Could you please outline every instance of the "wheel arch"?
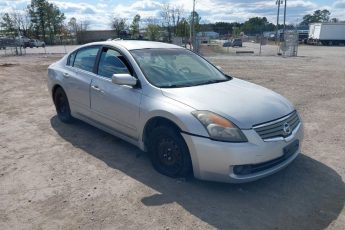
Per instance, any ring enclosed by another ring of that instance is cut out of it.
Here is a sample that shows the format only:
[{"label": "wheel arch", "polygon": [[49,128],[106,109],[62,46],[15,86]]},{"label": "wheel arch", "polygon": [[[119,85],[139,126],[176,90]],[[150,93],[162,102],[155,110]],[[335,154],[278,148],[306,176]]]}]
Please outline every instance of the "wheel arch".
[{"label": "wheel arch", "polygon": [[148,138],[153,129],[160,126],[168,126],[174,129],[179,132],[183,131],[182,130],[175,122],[168,118],[161,116],[155,116],[148,119],[148,120],[145,124],[142,134],[142,138],[141,139],[144,145],[146,150],[146,146],[148,139]]},{"label": "wheel arch", "polygon": [[54,102],[54,96],[57,89],[60,88],[65,91],[66,94],[66,92],[60,84],[55,84],[52,88],[52,94],[51,95]]},{"label": "wheel arch", "polygon": [[[157,127],[165,126],[171,128],[176,131],[180,135],[183,130],[177,123],[170,119],[162,116],[154,116],[149,119],[146,123],[143,130],[142,137],[141,139],[144,147],[144,151],[147,151],[148,149],[149,136],[152,131]],[[190,161],[191,166],[190,171],[191,175],[194,175],[195,166],[198,170],[198,166],[194,163],[198,161],[197,160],[192,154],[192,153],[184,137],[181,134],[181,140],[183,141],[188,152],[188,156]]]},{"label": "wheel arch", "polygon": [[140,148],[144,151],[147,151],[146,144],[147,146],[147,139],[149,135],[153,128],[159,125],[164,124],[168,125],[174,128],[180,133],[195,134],[202,136],[209,136],[206,130],[198,120],[189,112],[185,110],[181,109],[177,107],[173,107],[173,109],[169,111],[166,107],[165,110],[160,109],[156,110],[152,110],[147,113],[142,113],[141,116],[142,125],[139,130],[139,137],[138,139]]}]

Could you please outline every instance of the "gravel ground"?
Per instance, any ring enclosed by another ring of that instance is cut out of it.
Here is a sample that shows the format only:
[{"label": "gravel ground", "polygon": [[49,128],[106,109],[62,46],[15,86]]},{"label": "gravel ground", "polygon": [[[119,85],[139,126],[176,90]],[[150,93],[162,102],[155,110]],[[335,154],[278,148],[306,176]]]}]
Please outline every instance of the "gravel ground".
[{"label": "gravel ground", "polygon": [[108,134],[82,122],[66,125],[57,119],[46,85],[47,66],[58,59],[61,55],[30,55],[19,57],[0,57],[0,79],[2,84],[0,94],[0,229],[208,229],[345,229],[345,184],[345,128],[345,47],[300,47],[299,57],[294,58],[246,56],[229,56],[219,55],[206,50],[208,57],[214,64],[222,66],[226,72],[243,79],[265,86],[282,94],[292,101],[300,112],[305,125],[305,138],[301,155],[289,167],[275,175],[252,183],[236,185],[200,181],[193,179],[187,181],[168,178],[154,171],[146,155],[136,148]]}]

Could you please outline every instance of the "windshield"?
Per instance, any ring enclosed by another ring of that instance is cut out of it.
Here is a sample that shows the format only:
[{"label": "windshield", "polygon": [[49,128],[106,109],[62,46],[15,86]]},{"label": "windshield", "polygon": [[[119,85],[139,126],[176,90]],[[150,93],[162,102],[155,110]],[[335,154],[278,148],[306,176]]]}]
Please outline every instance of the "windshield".
[{"label": "windshield", "polygon": [[221,73],[221,72],[205,60],[192,52],[185,49],[160,49],[148,49],[132,50],[131,53],[141,68],[149,82],[155,86],[163,88],[186,87],[198,85],[215,83],[229,80],[230,78]]}]

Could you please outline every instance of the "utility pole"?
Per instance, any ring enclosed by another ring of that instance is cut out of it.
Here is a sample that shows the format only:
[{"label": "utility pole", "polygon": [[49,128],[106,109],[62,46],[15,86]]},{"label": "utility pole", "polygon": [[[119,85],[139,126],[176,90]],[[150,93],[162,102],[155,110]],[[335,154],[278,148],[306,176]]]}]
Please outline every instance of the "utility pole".
[{"label": "utility pole", "polygon": [[280,8],[281,0],[277,0],[276,3],[278,6],[277,15],[277,19],[276,34],[276,44],[278,44],[278,36],[280,40],[279,29],[279,22]]},{"label": "utility pole", "polygon": [[19,45],[19,50],[20,50],[19,54],[16,46],[16,55],[22,55],[22,44],[24,48],[25,46],[25,45],[23,41],[22,42],[22,37],[20,32],[20,28],[18,26],[17,32],[18,30]]},{"label": "utility pole", "polygon": [[287,0],[285,0],[284,9],[284,21],[283,34],[285,34],[286,26],[286,14],[287,4]]},{"label": "utility pole", "polygon": [[[189,48],[191,51],[192,47],[191,49],[192,45],[192,22],[190,22],[189,25],[190,26],[189,31],[189,43],[190,47]],[[192,14],[193,16],[193,13]],[[193,19],[192,20],[193,22]]]},{"label": "utility pole", "polygon": [[191,27],[192,31],[191,42],[193,49],[193,51],[197,50],[195,48],[195,27],[194,23],[195,17],[195,0],[193,0],[193,4],[192,19],[192,24],[191,22],[192,26],[191,24],[192,29]]}]

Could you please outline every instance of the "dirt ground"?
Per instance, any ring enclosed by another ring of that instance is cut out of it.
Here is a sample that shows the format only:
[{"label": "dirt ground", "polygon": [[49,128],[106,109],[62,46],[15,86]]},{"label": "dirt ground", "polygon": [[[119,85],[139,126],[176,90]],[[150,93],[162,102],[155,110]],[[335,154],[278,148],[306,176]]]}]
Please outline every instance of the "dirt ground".
[{"label": "dirt ground", "polygon": [[251,183],[238,185],[207,182],[192,179],[187,181],[168,178],[155,172],[146,155],[136,148],[119,139],[82,122],[66,125],[57,119],[46,85],[47,66],[58,59],[61,55],[30,55],[19,57],[0,57],[0,229],[214,229],[345,229],[345,153],[345,47],[305,47],[300,48],[298,57],[294,58],[246,56],[227,56],[208,53],[210,60],[232,75],[261,85],[277,91],[292,101],[300,112],[305,126],[305,137],[301,155],[286,169],[270,177]]}]

